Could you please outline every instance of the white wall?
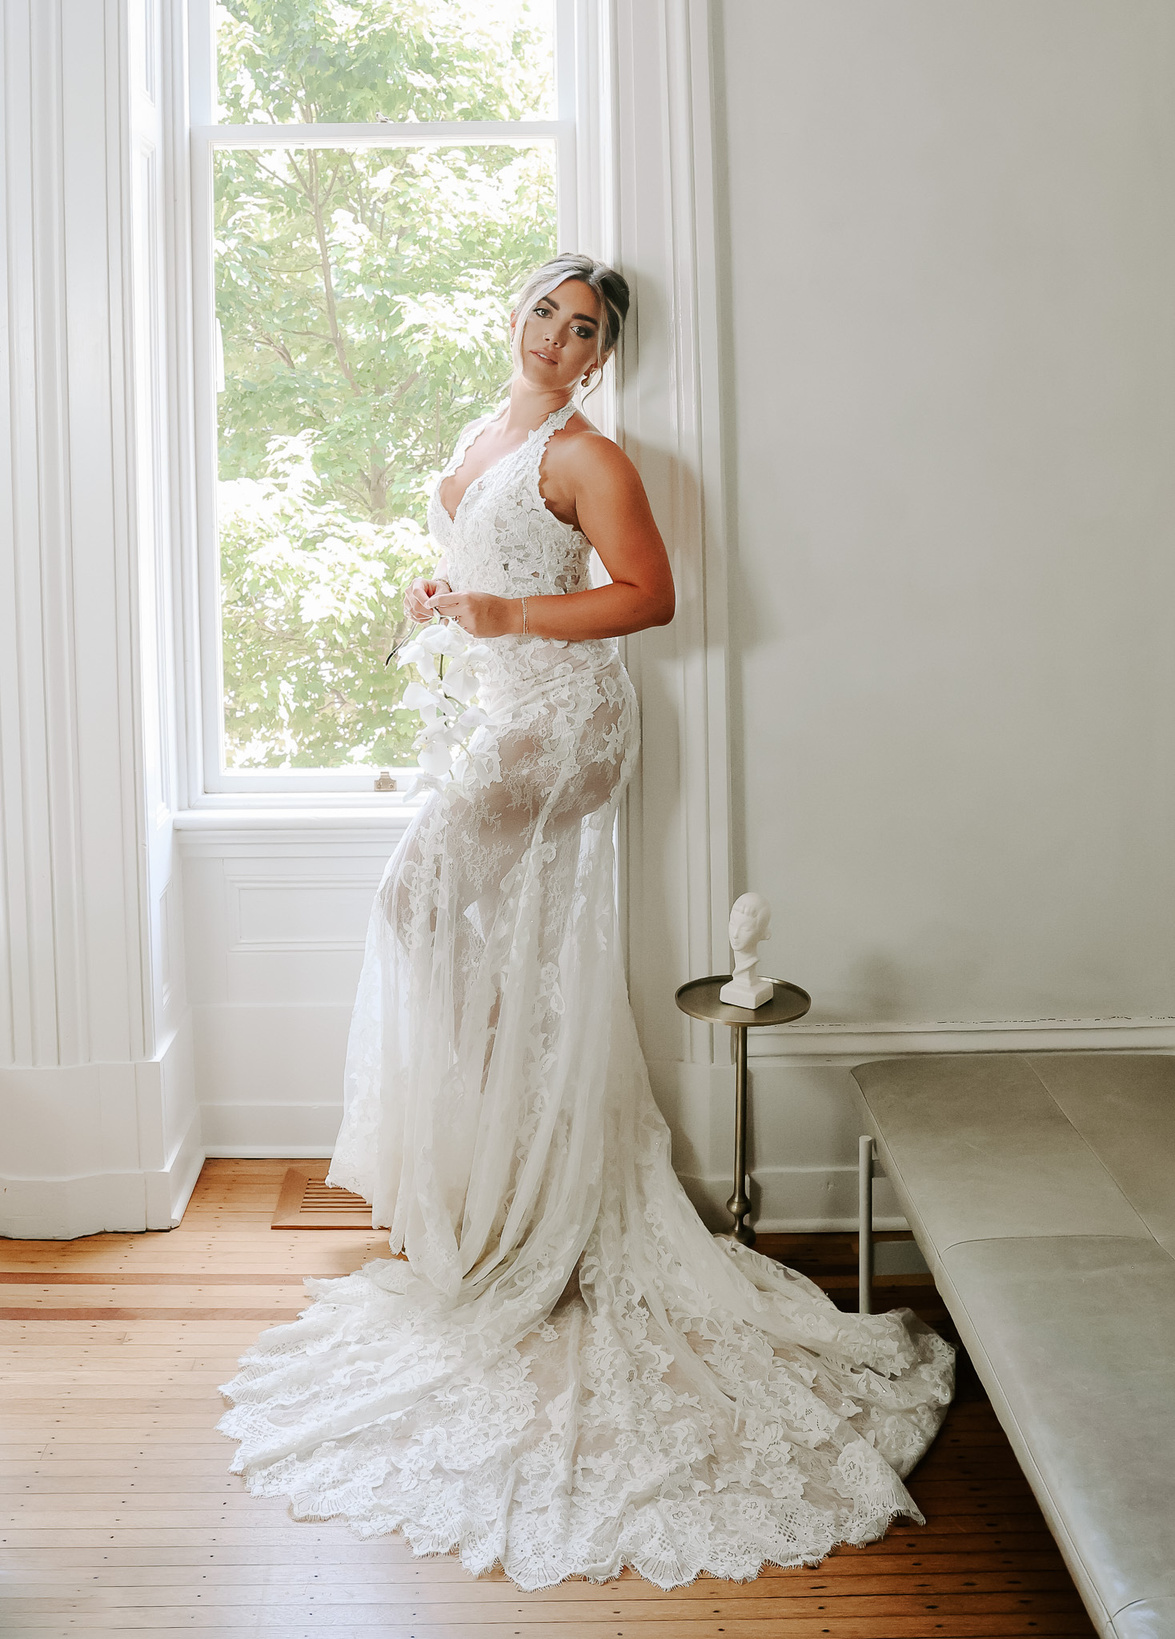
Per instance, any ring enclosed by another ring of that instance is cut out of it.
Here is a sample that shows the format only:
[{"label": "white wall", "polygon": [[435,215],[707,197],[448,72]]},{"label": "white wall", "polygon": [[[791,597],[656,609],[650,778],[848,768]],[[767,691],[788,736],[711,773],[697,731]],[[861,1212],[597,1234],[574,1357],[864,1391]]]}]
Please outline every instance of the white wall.
[{"label": "white wall", "polygon": [[[1172,995],[1171,437],[1175,421],[1171,107],[1165,75],[1175,31],[1167,0],[713,0],[714,62],[706,61],[706,0],[616,0],[619,134],[612,175],[616,255],[637,286],[621,418],[667,536],[681,595],[676,622],[627,643],[647,748],[622,831],[630,989],[657,1094],[675,1130],[675,1165],[716,1224],[730,1186],[731,1080],[727,1038],[677,1014],[672,989],[725,961],[724,913],[732,892],[758,887],[777,908],[766,967],[814,993],[810,1020],[752,1036],[753,1154],[760,1223],[781,1228],[852,1221],[856,1126],[848,1066],[886,1051],[1116,1045],[1175,1050]],[[13,409],[5,514],[17,520],[0,604],[0,751],[5,937],[0,940],[0,1232],[62,1234],[169,1222],[203,1153],[327,1153],[337,1124],[342,1058],[370,895],[400,828],[388,809],[329,815],[214,812],[191,790],[173,681],[193,614],[190,388],[179,352],[169,373],[160,330],[185,335],[183,144],[170,154],[158,110],[182,94],[179,8],[90,0],[14,0],[3,9],[7,138],[3,172]],[[717,174],[711,187],[707,77],[713,67]]]},{"label": "white wall", "polygon": [[[725,0],[720,35],[729,213],[726,423],[732,480],[731,644],[738,661],[731,739],[736,748],[737,884],[765,892],[777,910],[770,969],[802,982],[815,997],[804,1046],[862,1058],[895,1046],[1138,1045],[1172,1048],[1175,1007],[1175,643],[1175,319],[1175,106],[1171,94],[1175,12],[1166,0]],[[762,1042],[756,1079],[760,1159],[774,1160],[794,1143],[811,1164],[850,1165],[843,1068],[791,1069],[777,1042]]]}]

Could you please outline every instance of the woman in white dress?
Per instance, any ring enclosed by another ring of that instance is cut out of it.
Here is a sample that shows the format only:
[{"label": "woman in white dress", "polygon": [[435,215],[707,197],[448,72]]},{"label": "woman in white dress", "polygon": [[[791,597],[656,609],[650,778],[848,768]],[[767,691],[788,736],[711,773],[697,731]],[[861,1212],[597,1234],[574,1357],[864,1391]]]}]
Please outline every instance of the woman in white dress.
[{"label": "woman in white dress", "polygon": [[[478,699],[490,720],[477,730],[462,775],[429,795],[388,864],[373,908],[348,1049],[345,1113],[328,1177],[368,1199],[394,1253],[344,1278],[306,1282],[314,1301],[294,1323],[265,1332],[224,1392],[234,1403],[219,1426],[241,1443],[233,1466],[257,1494],[288,1496],[296,1518],[343,1517],[364,1537],[400,1529],[417,1553],[456,1551],[474,1573],[500,1562],[519,1587],[535,1589],[577,1574],[605,1580],[629,1565],[663,1588],[709,1573],[747,1579],[763,1564],[816,1564],[836,1543],[874,1540],[897,1514],[921,1518],[902,1481],[937,1432],[952,1392],[953,1352],[907,1309],[869,1317],[843,1313],[808,1279],[705,1229],[672,1171],[668,1130],[653,1100],[624,982],[615,894],[614,815],[638,753],[638,707],[615,638],[672,619],[675,595],[664,549],[635,468],[576,408],[575,396],[613,352],[629,301],[623,278],[587,257],[561,256],[531,277],[511,318],[515,372],[506,406],[466,428],[430,502],[429,527],[444,557],[432,579],[415,581],[405,600],[414,618],[452,620],[487,646]],[[592,588],[587,565],[594,545],[613,583]]]}]

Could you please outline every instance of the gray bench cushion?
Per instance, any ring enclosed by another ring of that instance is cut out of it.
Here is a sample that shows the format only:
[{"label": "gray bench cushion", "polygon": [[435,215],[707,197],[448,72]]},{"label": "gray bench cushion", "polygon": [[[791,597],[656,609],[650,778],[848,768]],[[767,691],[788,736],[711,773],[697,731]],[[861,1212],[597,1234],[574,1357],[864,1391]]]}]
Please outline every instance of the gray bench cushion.
[{"label": "gray bench cushion", "polygon": [[1153,1055],[1089,1054],[930,1055],[865,1064],[854,1071],[885,1169],[1084,1597],[1104,1633],[1119,1639],[1175,1639],[1175,1189],[1175,1059]]},{"label": "gray bench cushion", "polygon": [[1175,1631],[1175,1597],[1166,1597],[1154,1601],[1144,1600],[1133,1603],[1118,1614],[1114,1621],[1112,1632],[1116,1639],[1168,1639]]},{"label": "gray bench cushion", "polygon": [[863,1065],[852,1072],[863,1092],[887,1174],[897,1187],[929,1264],[952,1244],[977,1238],[1067,1234],[1131,1235],[1149,1240],[1148,1228],[1089,1143],[1060,1108],[1025,1054],[932,1055]]},{"label": "gray bench cushion", "polygon": [[1084,1137],[1160,1243],[1175,1255],[1175,1058],[1157,1055],[1033,1054],[1028,1061],[1064,1115]]},{"label": "gray bench cushion", "polygon": [[996,1407],[1070,1564],[1079,1565],[1106,1618],[1141,1598],[1175,1598],[1175,1464],[1156,1459],[1161,1452],[1175,1453],[1175,1263],[1154,1243],[1106,1236],[981,1240],[953,1246],[942,1259],[943,1292],[980,1374],[1003,1403]]}]

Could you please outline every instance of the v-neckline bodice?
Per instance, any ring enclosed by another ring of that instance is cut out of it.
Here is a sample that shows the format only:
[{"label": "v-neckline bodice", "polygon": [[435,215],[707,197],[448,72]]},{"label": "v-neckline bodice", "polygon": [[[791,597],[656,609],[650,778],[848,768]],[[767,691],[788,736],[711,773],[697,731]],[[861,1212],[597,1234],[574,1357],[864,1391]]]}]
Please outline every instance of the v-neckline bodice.
[{"label": "v-neckline bodice", "polygon": [[468,482],[451,514],[440,495],[440,483],[449,477],[455,477],[464,465],[479,439],[502,411],[495,412],[474,434],[471,440],[457,456],[457,466],[443,475],[437,486],[437,502],[451,525],[456,525],[466,499],[474,488],[482,484],[487,477],[507,461],[529,447],[547,428],[556,417],[574,412],[574,401],[568,403],[549,413],[537,427],[530,429],[521,443],[505,452]]},{"label": "v-neckline bodice", "polygon": [[578,409],[573,402],[552,413],[528,433],[522,444],[504,453],[468,483],[452,515],[443,506],[439,495],[444,478],[460,470],[475,440],[498,410],[466,426],[448,463],[434,485],[428,503],[428,530],[443,556],[445,574],[454,591],[478,590],[502,597],[555,594],[581,590],[590,585],[590,544],[576,525],[565,522],[549,509],[541,490],[543,454],[551,438]]}]

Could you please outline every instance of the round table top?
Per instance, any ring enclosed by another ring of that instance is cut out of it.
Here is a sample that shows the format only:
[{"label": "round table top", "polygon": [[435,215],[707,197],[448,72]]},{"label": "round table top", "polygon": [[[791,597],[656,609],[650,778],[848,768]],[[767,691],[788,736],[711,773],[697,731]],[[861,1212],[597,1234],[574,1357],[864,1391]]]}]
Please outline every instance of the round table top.
[{"label": "round table top", "polygon": [[802,988],[784,981],[770,980],[774,987],[773,996],[759,1007],[751,1009],[721,1002],[719,996],[720,988],[729,982],[731,974],[696,979],[683,984],[675,993],[676,1004],[684,1013],[707,1022],[731,1025],[774,1025],[792,1021],[805,1015],[811,1006],[811,998]]}]

